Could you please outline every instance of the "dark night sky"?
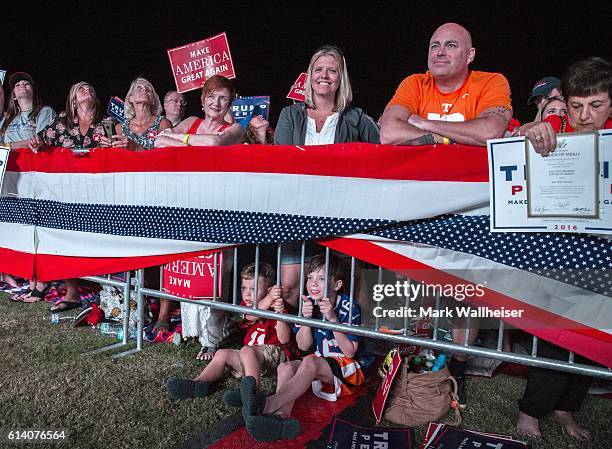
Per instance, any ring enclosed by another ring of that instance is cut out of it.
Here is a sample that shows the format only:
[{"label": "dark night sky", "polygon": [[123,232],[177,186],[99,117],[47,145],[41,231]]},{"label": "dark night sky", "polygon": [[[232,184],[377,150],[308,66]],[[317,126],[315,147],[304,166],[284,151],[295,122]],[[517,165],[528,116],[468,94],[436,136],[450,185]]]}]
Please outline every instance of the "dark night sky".
[{"label": "dark night sky", "polygon": [[[93,84],[102,102],[106,104],[110,95],[124,96],[131,80],[140,73],[152,82],[161,96],[174,86],[166,50],[226,31],[236,70],[235,85],[240,95],[271,95],[272,125],[282,107],[290,103],[285,97],[297,75],[306,69],[311,55],[321,44],[337,44],[345,51],[356,103],[374,118],[378,117],[400,81],[409,74],[426,71],[427,42],[437,26],[448,21],[456,21],[471,31],[477,54],[472,69],[502,72],[510,81],[515,115],[523,121],[530,119],[536,112],[525,104],[532,85],[544,75],[560,75],[567,66],[581,57],[597,55],[610,59],[612,38],[610,9],[605,2],[582,1],[573,4],[574,11],[555,2],[473,2],[435,1],[371,2],[371,6],[360,8],[353,2],[295,2],[216,2],[192,0],[188,2],[169,1],[165,7],[157,2],[56,2],[40,6],[22,2],[28,6],[2,5],[0,67],[10,72],[22,70],[32,74],[46,103],[58,110],[63,110],[69,86],[83,79]],[[199,114],[199,91],[188,92],[188,114]]]}]

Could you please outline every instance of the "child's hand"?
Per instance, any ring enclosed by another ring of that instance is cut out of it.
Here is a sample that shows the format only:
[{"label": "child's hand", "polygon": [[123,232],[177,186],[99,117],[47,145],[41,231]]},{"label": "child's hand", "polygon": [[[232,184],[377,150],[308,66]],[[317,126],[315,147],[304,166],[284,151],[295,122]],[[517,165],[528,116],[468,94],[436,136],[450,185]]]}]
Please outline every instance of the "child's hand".
[{"label": "child's hand", "polygon": [[333,307],[329,299],[330,298],[324,298],[320,301],[319,305],[321,313],[328,321],[332,322],[336,322],[337,318]]},{"label": "child's hand", "polygon": [[302,302],[303,300],[302,309],[302,314],[304,318],[311,318],[313,315],[313,306],[312,302],[309,298],[304,295],[302,295]]},{"label": "child's hand", "polygon": [[282,299],[282,289],[279,285],[275,285],[271,287],[270,287],[268,291],[268,296],[269,294],[272,299],[275,303],[278,299]]},{"label": "child's hand", "polygon": [[274,311],[277,313],[285,313],[284,301],[283,301],[282,297],[274,301],[273,306]]}]

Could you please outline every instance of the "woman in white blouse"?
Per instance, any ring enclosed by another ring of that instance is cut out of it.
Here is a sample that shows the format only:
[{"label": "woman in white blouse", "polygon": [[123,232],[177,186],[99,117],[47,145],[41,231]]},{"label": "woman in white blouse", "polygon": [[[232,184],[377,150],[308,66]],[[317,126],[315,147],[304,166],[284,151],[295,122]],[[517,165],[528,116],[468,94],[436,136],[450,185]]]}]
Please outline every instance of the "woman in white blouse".
[{"label": "woman in white blouse", "polygon": [[[353,142],[380,143],[379,129],[373,120],[360,108],[351,106],[352,92],[346,61],[340,49],[334,46],[323,46],[316,51],[312,57],[308,68],[305,87],[305,102],[285,107],[281,112],[274,135],[274,144],[297,145],[318,145]],[[281,283],[283,287],[283,296],[288,303],[297,309],[299,293],[299,282],[301,242],[289,242],[282,245],[282,258]],[[307,246],[307,256],[312,255],[314,249]]]},{"label": "woman in white blouse", "polygon": [[379,130],[374,121],[359,108],[350,106],[352,101],[352,91],[345,59],[340,49],[334,46],[323,46],[314,53],[308,66],[305,88],[305,103],[298,103],[286,107],[281,111],[275,132],[275,144],[304,145],[313,145],[353,142],[380,143]]}]

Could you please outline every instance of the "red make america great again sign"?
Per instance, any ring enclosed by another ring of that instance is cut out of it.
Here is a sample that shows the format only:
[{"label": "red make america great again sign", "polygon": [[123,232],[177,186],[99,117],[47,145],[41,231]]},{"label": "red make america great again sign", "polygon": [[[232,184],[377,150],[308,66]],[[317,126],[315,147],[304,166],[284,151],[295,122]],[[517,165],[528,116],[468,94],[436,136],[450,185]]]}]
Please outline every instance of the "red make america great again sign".
[{"label": "red make america great again sign", "polygon": [[212,37],[193,43],[167,50],[178,93],[182,93],[202,87],[206,80],[214,75],[221,75],[231,79],[236,77],[226,34],[225,32]]}]

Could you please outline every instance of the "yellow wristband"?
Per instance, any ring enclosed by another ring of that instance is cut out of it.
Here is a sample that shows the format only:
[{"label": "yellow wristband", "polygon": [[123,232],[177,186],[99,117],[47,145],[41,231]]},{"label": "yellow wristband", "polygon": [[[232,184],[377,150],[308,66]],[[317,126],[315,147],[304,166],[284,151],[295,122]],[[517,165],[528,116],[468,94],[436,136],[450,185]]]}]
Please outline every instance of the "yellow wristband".
[{"label": "yellow wristband", "polygon": [[189,137],[190,139],[190,134],[185,134],[182,140],[183,143],[187,145],[188,145]]},{"label": "yellow wristband", "polygon": [[447,145],[450,144],[450,140],[446,137],[443,137],[443,144]]}]

